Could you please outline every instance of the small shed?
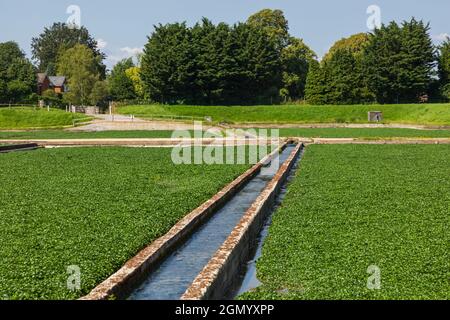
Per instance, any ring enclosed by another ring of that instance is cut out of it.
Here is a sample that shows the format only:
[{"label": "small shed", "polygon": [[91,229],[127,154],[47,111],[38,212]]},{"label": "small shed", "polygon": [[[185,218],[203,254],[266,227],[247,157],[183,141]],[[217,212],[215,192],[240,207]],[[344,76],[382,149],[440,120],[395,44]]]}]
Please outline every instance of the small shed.
[{"label": "small shed", "polygon": [[371,122],[379,122],[383,121],[383,113],[380,111],[369,111],[368,116],[368,121]]}]

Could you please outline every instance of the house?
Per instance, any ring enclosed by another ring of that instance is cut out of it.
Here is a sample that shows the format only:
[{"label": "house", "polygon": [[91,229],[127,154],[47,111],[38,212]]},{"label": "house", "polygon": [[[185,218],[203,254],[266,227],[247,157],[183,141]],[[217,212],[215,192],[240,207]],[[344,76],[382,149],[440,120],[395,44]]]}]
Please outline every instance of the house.
[{"label": "house", "polygon": [[47,76],[47,74],[43,73],[38,73],[37,76],[37,92],[40,96],[44,92],[49,89],[53,90],[54,92],[58,94],[66,92],[66,77],[62,76]]},{"label": "house", "polygon": [[43,95],[41,94],[48,89],[49,89],[50,83],[48,78],[46,74],[44,73],[38,73],[37,76],[37,92],[39,95]]}]

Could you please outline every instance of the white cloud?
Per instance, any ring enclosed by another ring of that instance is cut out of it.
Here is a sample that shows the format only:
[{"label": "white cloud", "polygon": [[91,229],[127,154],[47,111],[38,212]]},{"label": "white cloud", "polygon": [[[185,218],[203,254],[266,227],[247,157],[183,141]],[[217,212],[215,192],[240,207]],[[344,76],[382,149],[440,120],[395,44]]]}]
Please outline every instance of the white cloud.
[{"label": "white cloud", "polygon": [[107,55],[106,59],[105,63],[106,62],[107,67],[111,69],[113,66],[123,59],[124,59],[124,57],[119,55]]},{"label": "white cloud", "polygon": [[124,47],[119,50],[128,56],[128,57],[132,57],[137,56],[137,55],[142,53],[143,51],[143,47],[137,47],[133,48],[129,47]]},{"label": "white cloud", "polygon": [[95,41],[97,41],[97,45],[100,50],[102,50],[106,48],[108,44],[106,41],[100,38]]},{"label": "white cloud", "polygon": [[110,52],[105,52],[107,53],[106,64],[109,69],[112,69],[115,64],[124,59],[132,57],[132,58],[136,58],[137,55],[143,53],[143,47],[130,47],[126,46],[128,47],[123,47],[118,50],[106,50]]},{"label": "white cloud", "polygon": [[441,33],[437,35],[433,35],[432,38],[435,40],[440,41],[444,41],[448,38],[450,38],[450,34],[446,33]]}]

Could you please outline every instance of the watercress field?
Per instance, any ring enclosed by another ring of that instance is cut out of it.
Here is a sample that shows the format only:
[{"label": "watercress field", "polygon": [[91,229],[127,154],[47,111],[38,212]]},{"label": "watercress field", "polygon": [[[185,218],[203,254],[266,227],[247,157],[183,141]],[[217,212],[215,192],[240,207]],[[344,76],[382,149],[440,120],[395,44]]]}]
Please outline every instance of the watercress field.
[{"label": "watercress field", "polygon": [[[288,189],[288,193],[280,209],[275,213],[268,237],[264,245],[262,258],[257,263],[258,277],[264,285],[255,291],[242,295],[242,299],[450,299],[450,257],[449,252],[450,234],[448,229],[450,224],[450,145],[312,145],[307,148],[296,177]],[[381,272],[381,290],[369,290],[367,285],[370,275],[367,271],[370,266],[376,266]]]},{"label": "watercress field", "polygon": [[[174,165],[171,160],[171,149],[111,148],[70,148],[66,149],[49,149],[0,155],[0,299],[75,299],[85,294],[117,270],[130,258],[146,245],[166,232],[185,215],[205,201],[247,169],[249,165]],[[73,292],[66,289],[67,267],[73,265],[79,266],[81,270],[81,290]]]},{"label": "watercress field", "polygon": [[[280,137],[300,137],[323,138],[364,138],[368,139],[377,138],[450,138],[450,130],[424,130],[410,129],[388,128],[283,128],[279,130]],[[59,130],[41,130],[39,131],[0,131],[0,140],[7,140],[60,139],[85,139],[130,138],[172,138],[173,131],[166,130],[156,131],[112,131],[90,132],[79,132]],[[261,134],[260,129],[255,129],[257,134]],[[191,136],[194,137],[194,132],[190,131]]]}]

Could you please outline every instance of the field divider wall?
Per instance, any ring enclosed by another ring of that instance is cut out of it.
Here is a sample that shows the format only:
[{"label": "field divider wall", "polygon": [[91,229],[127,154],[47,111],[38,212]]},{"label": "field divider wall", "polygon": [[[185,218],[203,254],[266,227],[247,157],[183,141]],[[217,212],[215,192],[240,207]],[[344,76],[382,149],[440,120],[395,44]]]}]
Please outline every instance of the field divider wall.
[{"label": "field divider wall", "polygon": [[[100,147],[115,146],[124,147],[128,146],[141,147],[165,147],[184,146],[188,147],[193,145],[212,146],[219,146],[227,144],[228,141],[232,141],[236,145],[254,145],[260,143],[260,140],[252,138],[208,138],[196,139],[186,138],[182,139],[160,138],[106,138],[104,139],[25,139],[21,140],[17,139],[0,139],[0,144],[25,144],[34,143],[40,146],[49,148],[56,147]],[[351,138],[318,138],[296,137],[286,137],[285,140],[295,140],[308,145],[309,144],[396,144],[400,145],[405,144],[450,144],[450,138],[394,138],[390,139],[382,138],[371,139]]]},{"label": "field divider wall", "polygon": [[250,258],[257,238],[273,205],[281,187],[286,180],[297,158],[304,147],[303,143],[299,143],[289,157],[280,168],[276,174],[245,214],[224,243],[219,249],[214,256],[182,296],[181,300],[218,300],[226,298],[230,298],[229,294],[234,291],[239,284],[242,267]]},{"label": "field divider wall", "polygon": [[38,144],[34,143],[29,143],[25,144],[15,144],[0,146],[0,153],[5,153],[19,151],[34,150],[39,148]]},{"label": "field divider wall", "polygon": [[[17,139],[0,139],[0,143],[13,143],[17,144],[24,143],[35,143],[43,147],[78,147],[90,146],[94,147],[107,146],[120,146],[165,147],[163,146],[172,147],[181,146],[190,147],[194,145],[211,146],[222,146],[231,144],[234,145],[257,145],[263,143],[264,140],[253,138],[239,138],[231,137],[229,138],[203,138],[199,139],[187,138],[133,138],[109,138],[97,139],[95,138],[89,139],[25,139],[21,140]],[[264,142],[268,144],[278,143],[278,139],[272,140],[268,139]],[[280,138],[283,141],[288,139],[286,138]]]},{"label": "field divider wall", "polygon": [[259,173],[264,164],[285,147],[286,143],[282,142],[280,147],[265,157],[252,167],[196,209],[187,215],[171,228],[171,230],[163,236],[154,241],[135,256],[126,262],[124,266],[96,287],[87,295],[79,300],[93,300],[124,299],[141,283],[142,283],[151,272],[163,259],[181,243],[191,235],[196,229],[216,212],[251,180],[255,176]]}]

